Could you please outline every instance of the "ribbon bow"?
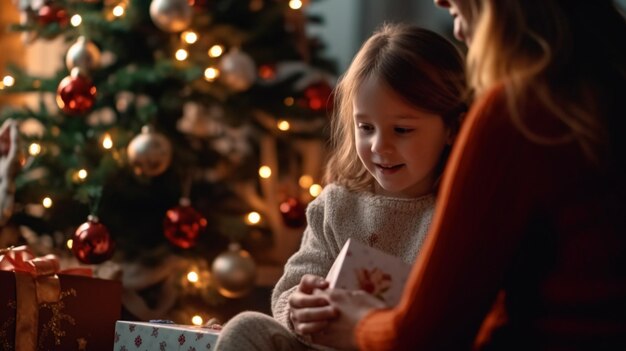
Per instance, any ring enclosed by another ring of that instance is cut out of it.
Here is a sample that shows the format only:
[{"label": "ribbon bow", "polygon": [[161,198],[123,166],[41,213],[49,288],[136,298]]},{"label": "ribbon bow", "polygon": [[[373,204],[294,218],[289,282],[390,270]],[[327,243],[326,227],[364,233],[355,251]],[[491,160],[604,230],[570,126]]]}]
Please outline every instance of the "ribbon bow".
[{"label": "ribbon bow", "polygon": [[[60,265],[58,257],[50,254],[42,257],[35,257],[31,250],[26,246],[18,246],[0,250],[0,270],[15,272],[17,305],[16,320],[15,351],[34,351],[36,347],[39,315],[39,304],[46,303],[51,303],[59,301],[61,289],[59,280],[56,273],[60,273]],[[88,268],[76,268],[63,271],[62,273],[91,276],[93,272]]]}]

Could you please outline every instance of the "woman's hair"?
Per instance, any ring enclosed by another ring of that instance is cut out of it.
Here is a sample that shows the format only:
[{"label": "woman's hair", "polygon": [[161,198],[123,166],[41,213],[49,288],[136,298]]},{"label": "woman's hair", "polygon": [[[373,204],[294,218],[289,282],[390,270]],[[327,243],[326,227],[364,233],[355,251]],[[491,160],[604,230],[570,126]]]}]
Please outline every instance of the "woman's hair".
[{"label": "woman's hair", "polygon": [[[360,86],[371,77],[375,77],[384,83],[409,104],[418,109],[441,116],[445,124],[452,132],[456,132],[461,117],[467,107],[464,60],[459,50],[443,37],[431,31],[413,26],[396,24],[384,24],[362,46],[345,73],[340,79],[335,90],[335,102],[334,115],[331,124],[331,157],[327,165],[325,183],[335,182],[355,191],[369,188],[375,182],[358,157],[355,142],[355,129],[353,117],[353,101]],[[443,167],[448,150],[445,150],[439,168]]]},{"label": "woman's hair", "polygon": [[[616,143],[619,138],[611,137],[612,125],[624,118],[624,84],[626,76],[626,25],[623,17],[618,13],[612,0],[598,0],[593,2],[564,0],[469,0],[471,10],[470,26],[474,27],[471,45],[468,54],[468,81],[477,96],[500,82],[505,85],[510,112],[517,127],[531,140],[541,143],[558,143],[574,140],[580,145],[584,153],[594,162],[603,162],[605,157],[610,156],[607,152],[620,150]],[[533,132],[523,119],[522,108],[528,98],[533,98],[544,106],[566,126],[568,131],[565,135],[554,137],[541,136]]]}]

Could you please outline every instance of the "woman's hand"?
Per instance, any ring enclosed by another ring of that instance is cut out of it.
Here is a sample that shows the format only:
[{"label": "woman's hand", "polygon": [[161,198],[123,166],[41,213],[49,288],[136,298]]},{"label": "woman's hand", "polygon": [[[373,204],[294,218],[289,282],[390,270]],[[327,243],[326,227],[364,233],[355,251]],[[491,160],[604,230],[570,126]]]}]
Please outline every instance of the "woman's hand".
[{"label": "woman's hand", "polygon": [[361,290],[330,289],[320,293],[324,295],[332,308],[338,312],[338,317],[329,322],[322,332],[314,335],[314,342],[320,344],[343,350],[354,350],[358,349],[354,335],[355,328],[362,318],[375,309],[380,309],[389,308],[386,304],[377,298]]},{"label": "woman's hand", "polygon": [[302,278],[297,290],[289,297],[290,313],[290,319],[294,327],[295,332],[302,335],[317,333],[324,329],[328,323],[330,319],[335,318],[337,314],[333,307],[329,305],[327,299],[320,292],[328,287],[328,283],[323,277],[312,275],[304,275]]}]

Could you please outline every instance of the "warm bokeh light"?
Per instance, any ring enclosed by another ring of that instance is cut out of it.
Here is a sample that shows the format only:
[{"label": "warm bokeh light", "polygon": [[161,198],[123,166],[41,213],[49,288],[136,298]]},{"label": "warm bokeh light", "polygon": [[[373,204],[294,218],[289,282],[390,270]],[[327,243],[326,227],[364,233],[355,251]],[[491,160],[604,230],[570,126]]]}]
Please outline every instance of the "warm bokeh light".
[{"label": "warm bokeh light", "polygon": [[28,151],[31,156],[36,156],[40,154],[41,152],[41,148],[40,144],[36,143],[33,143],[29,145]]},{"label": "warm bokeh light", "polygon": [[219,77],[220,72],[217,68],[213,67],[208,67],[204,72],[205,81],[206,80],[210,82],[214,81],[217,77]]},{"label": "warm bokeh light", "polygon": [[45,197],[42,201],[42,205],[46,208],[51,208],[53,204],[53,202],[51,198],[49,197]]},{"label": "warm bokeh light", "polygon": [[314,197],[320,196],[319,195],[323,189],[321,185],[317,184],[313,184],[309,189],[309,193]]},{"label": "warm bokeh light", "polygon": [[70,22],[73,27],[78,27],[82,22],[82,18],[80,15],[76,14],[71,17]]},{"label": "warm bokeh light", "polygon": [[306,175],[302,175],[299,179],[299,186],[305,189],[310,188],[313,184],[314,181],[312,176],[308,175],[304,174]]},{"label": "warm bokeh light", "polygon": [[261,215],[257,212],[253,212],[255,211],[248,213],[248,215],[246,217],[246,222],[249,224],[257,224],[259,223],[261,219]]},{"label": "warm bokeh light", "polygon": [[15,84],[15,80],[12,76],[8,75],[7,75],[3,78],[2,83],[5,85],[3,86],[9,87],[13,86]]},{"label": "warm bokeh light", "polygon": [[188,52],[184,49],[178,49],[175,54],[175,56],[178,61],[182,61],[186,60],[188,56]]},{"label": "warm bokeh light", "polygon": [[85,180],[87,178],[88,174],[87,170],[83,169],[80,169],[77,173],[77,177],[81,180]]},{"label": "warm bokeh light", "polygon": [[289,7],[292,9],[297,10],[301,8],[303,4],[301,0],[290,0],[289,3]]},{"label": "warm bokeh light", "polygon": [[102,144],[103,148],[107,149],[111,149],[113,146],[113,142],[110,134],[107,133],[103,135]]},{"label": "warm bokeh light", "polygon": [[191,320],[192,324],[197,326],[201,326],[203,323],[203,319],[202,317],[198,315],[194,315]]},{"label": "warm bokeh light", "polygon": [[284,104],[287,106],[293,106],[293,105],[295,101],[293,97],[286,97],[284,100]]},{"label": "warm bokeh light", "polygon": [[118,5],[114,7],[112,11],[113,16],[118,17],[119,17],[123,16],[125,12],[125,8],[123,6],[119,5]]},{"label": "warm bokeh light", "polygon": [[181,36],[182,40],[188,44],[192,44],[198,41],[198,34],[192,31],[186,31],[181,34]]},{"label": "warm bokeh light", "polygon": [[267,179],[268,178],[271,176],[272,172],[271,168],[268,166],[261,166],[259,169],[259,173],[260,177]]},{"label": "warm bokeh light", "polygon": [[279,120],[277,124],[278,129],[282,131],[286,131],[290,129],[290,125],[288,121],[284,120]]},{"label": "warm bokeh light", "polygon": [[199,281],[199,277],[198,273],[194,271],[189,271],[187,275],[187,280],[192,283],[195,283]]},{"label": "warm bokeh light", "polygon": [[222,55],[224,50],[223,46],[219,45],[216,44],[211,47],[208,52],[208,55],[213,58],[216,58]]},{"label": "warm bokeh light", "polygon": [[68,239],[66,243],[66,246],[71,250],[73,245],[73,241],[72,239]]}]

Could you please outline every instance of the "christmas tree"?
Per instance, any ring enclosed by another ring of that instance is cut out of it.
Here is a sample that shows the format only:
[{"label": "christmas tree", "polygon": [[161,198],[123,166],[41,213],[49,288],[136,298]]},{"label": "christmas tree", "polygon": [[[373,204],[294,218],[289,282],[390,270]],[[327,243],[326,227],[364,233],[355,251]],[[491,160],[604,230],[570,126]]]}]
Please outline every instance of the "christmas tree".
[{"label": "christmas tree", "polygon": [[[188,324],[193,316],[227,318],[220,308],[249,294],[259,280],[271,285],[287,257],[297,249],[305,221],[304,208],[319,193],[334,70],[332,62],[322,57],[323,43],[307,35],[306,26],[322,20],[305,12],[308,3],[295,0],[21,0],[15,4],[23,16],[11,29],[21,32],[25,44],[62,37],[67,47],[62,56],[46,58],[63,61],[63,68],[51,77],[32,76],[20,65],[5,66],[0,95],[38,92],[40,100],[36,107],[2,106],[0,121],[6,123],[0,134],[2,158],[9,163],[9,154],[16,158],[5,178],[15,190],[3,195],[2,235],[7,243],[10,228],[18,228],[15,243],[26,242],[95,267],[99,275],[118,275],[124,286],[124,306],[138,319],[166,318]],[[45,100],[52,95],[57,104],[50,106]]]}]

